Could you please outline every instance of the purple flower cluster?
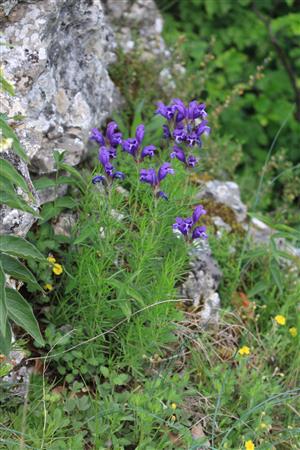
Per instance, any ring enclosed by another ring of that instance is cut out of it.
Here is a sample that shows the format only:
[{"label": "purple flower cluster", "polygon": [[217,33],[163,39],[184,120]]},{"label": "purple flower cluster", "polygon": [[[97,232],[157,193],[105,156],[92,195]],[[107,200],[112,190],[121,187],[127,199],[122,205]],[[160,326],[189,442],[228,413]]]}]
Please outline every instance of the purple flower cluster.
[{"label": "purple flower cluster", "polygon": [[153,188],[154,192],[157,197],[160,197],[166,200],[168,200],[167,196],[164,192],[159,190],[161,181],[169,174],[174,174],[174,171],[169,163],[163,163],[161,167],[159,168],[157,172],[153,168],[147,169],[141,169],[140,174],[140,181],[146,183],[150,184]]},{"label": "purple flower cluster", "polygon": [[173,229],[178,231],[184,236],[186,240],[190,241],[199,238],[206,239],[207,237],[206,230],[206,226],[195,226],[199,220],[201,216],[205,215],[206,211],[202,205],[198,205],[194,210],[192,216],[187,218],[177,217],[176,221],[173,225]]},{"label": "purple flower cluster", "polygon": [[163,136],[169,141],[174,141],[173,151],[169,154],[171,158],[176,158],[188,167],[193,167],[198,163],[198,159],[190,153],[192,148],[195,146],[202,148],[202,143],[201,136],[210,134],[210,128],[208,125],[208,121],[206,120],[207,114],[205,110],[205,104],[194,101],[190,102],[186,107],[182,100],[178,99],[173,99],[170,105],[165,105],[161,102],[158,101],[156,113],[167,119],[168,123],[163,125]]},{"label": "purple flower cluster", "polygon": [[96,175],[92,180],[93,184],[99,183],[110,182],[115,179],[124,179],[125,176],[122,172],[115,170],[114,166],[111,163],[111,159],[116,158],[117,154],[117,146],[122,143],[122,134],[118,131],[118,125],[114,122],[110,122],[107,126],[105,137],[96,127],[91,130],[90,140],[97,142],[100,146],[98,158],[103,167],[106,176],[100,175]]},{"label": "purple flower cluster", "polygon": [[122,147],[124,152],[131,154],[136,162],[142,162],[145,157],[149,157],[151,158],[154,156],[156,148],[154,145],[150,145],[146,146],[142,149],[142,142],[144,138],[145,130],[145,126],[141,123],[136,129],[135,137],[126,139],[122,141]]}]

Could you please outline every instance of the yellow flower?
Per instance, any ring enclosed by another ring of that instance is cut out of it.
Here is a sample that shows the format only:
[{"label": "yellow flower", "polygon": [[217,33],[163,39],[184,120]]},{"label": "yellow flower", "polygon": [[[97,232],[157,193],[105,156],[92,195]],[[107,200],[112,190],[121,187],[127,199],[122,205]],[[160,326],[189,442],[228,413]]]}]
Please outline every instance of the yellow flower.
[{"label": "yellow flower", "polygon": [[286,318],[282,315],[276,315],[275,318],[275,322],[276,320],[277,324],[284,326],[286,323]]},{"label": "yellow flower", "polygon": [[247,346],[242,346],[239,350],[238,352],[241,356],[250,355],[250,348]]},{"label": "yellow flower", "polygon": [[255,446],[252,440],[249,440],[245,442],[245,449],[248,450],[254,450],[255,448]]},{"label": "yellow flower", "polygon": [[289,328],[289,333],[290,333],[292,337],[296,337],[298,333],[297,330],[297,328],[296,327],[293,327]]},{"label": "yellow flower", "polygon": [[267,424],[262,422],[260,425],[260,426],[262,429],[266,429],[267,428]]},{"label": "yellow flower", "polygon": [[60,264],[56,263],[54,264],[53,265],[53,269],[52,269],[54,274],[57,275],[61,275],[63,271],[63,267]]},{"label": "yellow flower", "polygon": [[171,418],[172,421],[176,421],[176,415],[172,415]]},{"label": "yellow flower", "polygon": [[171,406],[171,407],[174,411],[177,407],[176,403],[172,403]]},{"label": "yellow flower", "polygon": [[56,260],[53,256],[49,256],[47,259],[49,263],[53,264],[57,261]]},{"label": "yellow flower", "polygon": [[53,289],[53,286],[49,283],[47,283],[44,285],[44,289],[50,291],[54,290]]}]

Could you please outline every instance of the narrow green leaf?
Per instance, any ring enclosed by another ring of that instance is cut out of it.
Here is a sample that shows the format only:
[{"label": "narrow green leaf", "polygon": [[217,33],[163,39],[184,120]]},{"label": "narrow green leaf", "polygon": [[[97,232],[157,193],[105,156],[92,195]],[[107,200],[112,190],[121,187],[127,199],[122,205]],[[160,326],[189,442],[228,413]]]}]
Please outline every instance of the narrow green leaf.
[{"label": "narrow green leaf", "polygon": [[4,337],[5,339],[6,333],[7,313],[7,303],[6,298],[5,281],[6,283],[5,276],[5,275],[2,264],[0,261],[0,331]]},{"label": "narrow green leaf", "polygon": [[1,88],[3,91],[8,93],[12,96],[16,95],[15,94],[13,85],[5,79],[1,73],[0,71],[0,82]]},{"label": "narrow green leaf", "polygon": [[84,191],[87,185],[86,181],[84,179],[79,172],[79,171],[72,166],[69,165],[65,163],[61,163],[59,167],[62,170],[64,170],[70,174],[78,183],[78,187],[83,191]]},{"label": "narrow green leaf", "polygon": [[6,288],[7,305],[8,315],[11,320],[21,327],[35,339],[39,345],[44,345],[44,341],[40,331],[38,323],[34,315],[31,307],[28,303],[19,292],[15,290],[10,288]]},{"label": "narrow green leaf", "polygon": [[30,192],[27,184],[24,178],[23,177],[10,162],[6,160],[1,158],[0,161],[0,176],[5,178],[15,185],[16,186],[21,187],[24,191],[28,193]]},{"label": "narrow green leaf", "polygon": [[42,289],[39,285],[36,279],[30,270],[16,258],[8,255],[4,253],[0,253],[0,262],[2,265],[4,272],[8,274],[14,278],[33,285],[37,288],[42,291]]},{"label": "narrow green leaf", "polygon": [[12,235],[2,235],[0,241],[0,251],[1,251],[10,255],[25,258],[23,259],[32,258],[41,261],[45,261],[45,258],[35,246],[26,240],[20,237]]},{"label": "narrow green leaf", "polygon": [[9,323],[7,319],[6,325],[5,336],[0,332],[0,353],[5,354],[3,355],[8,356],[11,349],[12,337],[11,328]]},{"label": "narrow green leaf", "polygon": [[17,136],[13,130],[6,122],[3,118],[4,117],[0,117],[0,128],[5,138],[9,138],[13,139],[13,145],[15,153],[26,162],[28,161],[28,158],[25,152],[19,142],[19,140]]},{"label": "narrow green leaf", "polygon": [[270,264],[270,269],[271,275],[280,293],[282,293],[282,278],[281,274],[280,269],[276,260],[272,260]]}]

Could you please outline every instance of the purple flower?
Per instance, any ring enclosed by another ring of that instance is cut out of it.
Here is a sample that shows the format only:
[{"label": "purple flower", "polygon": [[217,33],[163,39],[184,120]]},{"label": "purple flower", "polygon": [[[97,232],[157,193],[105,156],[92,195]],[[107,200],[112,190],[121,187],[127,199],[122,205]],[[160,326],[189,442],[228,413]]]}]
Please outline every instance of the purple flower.
[{"label": "purple flower", "polygon": [[200,218],[201,216],[206,214],[206,210],[204,209],[203,205],[199,205],[194,209],[192,217],[193,224],[196,224]]},{"label": "purple flower", "polygon": [[112,176],[113,179],[122,179],[122,181],[125,177],[124,173],[119,171],[117,171],[113,173]]},{"label": "purple flower", "polygon": [[90,138],[89,136],[89,140],[94,141],[103,146],[105,145],[105,141],[103,136],[101,132],[96,128],[92,128]]},{"label": "purple flower", "polygon": [[98,158],[103,167],[104,167],[109,163],[110,157],[110,156],[109,152],[106,147],[102,146],[101,148],[100,146]]},{"label": "purple flower", "polygon": [[188,155],[187,162],[187,166],[190,167],[195,167],[197,165],[198,161],[198,160],[195,156],[191,155],[189,157]]},{"label": "purple flower", "polygon": [[130,154],[136,159],[138,154],[138,151],[143,140],[145,131],[145,128],[143,124],[140,124],[136,129],[135,137],[133,138],[129,138],[125,140],[124,139],[122,143],[123,151],[124,151]]},{"label": "purple flower", "polygon": [[117,152],[116,148],[112,147],[109,147],[108,150],[109,156],[112,160],[113,159],[117,157]]},{"label": "purple flower", "polygon": [[181,232],[181,234],[185,236],[188,241],[199,238],[207,239],[206,226],[195,226],[198,221],[202,215],[206,214],[206,212],[202,205],[198,205],[194,210],[192,216],[187,218],[177,217],[176,221],[173,225],[173,229]]},{"label": "purple flower", "polygon": [[188,145],[188,146],[192,147],[193,146],[197,143],[200,143],[197,135],[195,132],[193,132],[186,137],[186,141]]},{"label": "purple flower", "polygon": [[132,156],[136,156],[139,144],[136,138],[129,138],[125,140],[124,140],[122,144],[123,150],[124,151],[132,155]]},{"label": "purple flower", "polygon": [[114,167],[111,165],[113,164],[107,163],[108,164],[104,165],[104,169],[106,173],[109,177],[113,177],[114,171]]},{"label": "purple flower", "polygon": [[192,218],[187,218],[185,219],[177,216],[175,224],[173,224],[173,229],[175,230],[179,230],[183,235],[187,235],[190,230],[191,230],[193,225],[193,221]]},{"label": "purple flower", "polygon": [[175,145],[174,145],[172,153],[170,155],[171,158],[176,158],[180,161],[185,163],[186,161],[186,157],[184,151],[179,147]]},{"label": "purple flower", "polygon": [[101,175],[97,175],[93,177],[92,182],[94,184],[101,183],[105,181],[105,177]]},{"label": "purple flower", "polygon": [[165,199],[163,200],[168,200],[168,196],[162,191],[158,191],[157,196],[158,197]]},{"label": "purple flower", "polygon": [[173,107],[177,113],[176,116],[176,122],[180,122],[184,119],[186,118],[187,111],[185,106],[182,100],[181,100],[177,98],[175,99],[173,99],[172,102]]},{"label": "purple flower", "polygon": [[146,169],[141,169],[140,172],[140,181],[146,183],[150,184],[153,188],[155,196],[158,197],[162,198],[166,200],[168,199],[167,195],[162,191],[159,190],[159,187],[162,180],[169,174],[174,174],[174,171],[169,163],[165,163],[158,169],[157,174],[154,168]]},{"label": "purple flower", "polygon": [[211,127],[207,126],[208,121],[206,120],[204,120],[198,125],[196,129],[196,133],[198,137],[199,138],[202,134],[209,135],[210,133],[210,128]]},{"label": "purple flower", "polygon": [[159,184],[167,175],[168,174],[175,174],[174,169],[172,169],[171,164],[166,162],[167,163],[163,163],[161,167],[159,168],[158,173],[158,177],[157,175],[158,181]]},{"label": "purple flower", "polygon": [[205,110],[205,104],[200,104],[196,101],[192,101],[191,103],[190,101],[187,111],[187,117],[192,120],[194,120],[200,117],[202,119],[204,119],[207,115],[206,111]]},{"label": "purple flower", "polygon": [[141,144],[143,140],[145,132],[145,126],[142,124],[141,124],[136,128],[136,132],[135,136],[139,144]]},{"label": "purple flower", "polygon": [[174,117],[175,110],[173,106],[167,106],[162,103],[163,102],[158,102],[157,105],[157,110],[154,112],[164,117],[169,121]]},{"label": "purple flower", "polygon": [[187,137],[187,136],[186,132],[184,128],[175,128],[173,132],[173,136],[175,140],[176,143],[180,143],[185,141]]},{"label": "purple flower", "polygon": [[204,226],[199,226],[195,228],[194,229],[192,233],[192,239],[202,238],[203,239],[207,239],[208,237],[206,233],[206,227]]},{"label": "purple flower", "polygon": [[154,155],[154,153],[156,149],[157,148],[153,145],[149,145],[144,147],[141,153],[141,159],[143,159],[147,156],[149,156],[151,159]]},{"label": "purple flower", "polygon": [[169,128],[168,125],[164,124],[163,127],[163,136],[166,140],[167,139],[171,138],[171,133]]},{"label": "purple flower", "polygon": [[149,169],[141,169],[140,172],[140,181],[143,182],[150,184],[150,185],[155,186],[157,183],[157,179],[155,169],[151,168]]},{"label": "purple flower", "polygon": [[120,144],[122,143],[122,133],[116,131],[118,128],[118,126],[116,122],[111,122],[107,125],[106,136],[107,140],[110,144],[112,147],[116,147]]}]

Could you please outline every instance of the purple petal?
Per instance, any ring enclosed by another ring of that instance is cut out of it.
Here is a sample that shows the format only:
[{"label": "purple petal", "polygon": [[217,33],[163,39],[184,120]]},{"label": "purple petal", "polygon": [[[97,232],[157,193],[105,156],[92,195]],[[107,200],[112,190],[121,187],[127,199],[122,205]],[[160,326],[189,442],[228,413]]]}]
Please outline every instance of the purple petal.
[{"label": "purple petal", "polygon": [[182,100],[177,98],[176,98],[172,100],[172,105],[177,113],[176,116],[176,122],[179,122],[186,118],[187,111],[185,106]]},{"label": "purple petal", "polygon": [[122,179],[122,181],[125,177],[124,173],[119,171],[117,171],[113,173],[112,177],[115,179],[115,178],[118,179]]},{"label": "purple petal", "polygon": [[170,155],[171,158],[177,158],[179,161],[184,162],[186,161],[186,157],[184,151],[179,147],[175,145],[174,144],[173,151]]},{"label": "purple petal", "polygon": [[192,217],[193,223],[193,224],[197,223],[201,216],[206,214],[206,210],[204,209],[203,205],[199,205],[194,209]]},{"label": "purple petal", "polygon": [[131,138],[124,140],[122,143],[123,151],[124,151],[134,156],[135,156],[138,148],[139,144],[136,138]]},{"label": "purple petal", "polygon": [[112,147],[111,147],[109,148],[108,149],[109,157],[112,159],[116,158],[117,154],[117,152],[116,148]]},{"label": "purple petal", "polygon": [[102,183],[105,181],[105,177],[101,175],[97,175],[93,177],[92,182],[93,184]]},{"label": "purple petal", "polygon": [[156,173],[154,169],[150,168],[151,169],[141,169],[140,172],[140,181],[143,182],[150,184],[153,186],[157,184],[157,182]]},{"label": "purple petal", "polygon": [[140,145],[143,140],[145,132],[145,126],[142,124],[137,127],[135,137]]},{"label": "purple petal", "polygon": [[157,197],[163,198],[164,200],[168,201],[168,196],[162,191],[160,191],[157,193]]},{"label": "purple petal", "polygon": [[110,141],[112,137],[118,128],[118,126],[116,122],[112,121],[107,125],[106,134],[107,139]]},{"label": "purple petal", "polygon": [[182,128],[175,128],[173,132],[173,136],[175,140],[176,143],[180,143],[186,140],[187,134],[186,136],[186,131]]},{"label": "purple petal", "polygon": [[164,124],[163,127],[163,136],[165,139],[169,139],[171,137],[171,133],[169,128],[168,125]]},{"label": "purple petal", "polygon": [[173,170],[170,163],[165,163],[159,168],[158,173],[158,181],[161,182],[167,175],[168,174],[174,174],[174,168]]},{"label": "purple petal", "polygon": [[104,166],[109,163],[110,157],[109,150],[108,152],[107,148],[102,146],[101,148],[100,146],[98,158],[101,164]]},{"label": "purple petal", "polygon": [[176,218],[176,222],[177,223],[173,224],[173,229],[178,230],[184,235],[187,235],[188,233],[191,229],[193,225],[193,223],[192,218],[186,218],[186,219],[179,217]]},{"label": "purple petal", "polygon": [[166,118],[168,121],[172,119],[174,115],[175,109],[171,106],[167,106],[162,103],[163,102],[158,102],[157,105],[157,109],[155,113],[158,114],[159,114]]},{"label": "purple petal", "polygon": [[113,177],[114,166],[113,168],[112,164],[109,163],[105,165],[104,168],[105,171],[108,176]]},{"label": "purple petal", "polygon": [[97,142],[100,145],[105,145],[105,141],[103,136],[101,132],[96,128],[92,128],[91,130],[91,134],[89,138],[89,140]]},{"label": "purple petal", "polygon": [[208,121],[204,120],[197,126],[196,131],[197,136],[199,137],[203,134],[208,135],[210,134],[210,128],[211,127],[207,126]]},{"label": "purple petal", "polygon": [[207,239],[206,228],[205,226],[199,226],[194,229],[192,233],[192,239],[202,238],[203,239]]},{"label": "purple petal", "polygon": [[187,165],[190,167],[195,167],[197,165],[198,161],[198,159],[194,156],[192,155],[188,157],[187,160]]},{"label": "purple petal", "polygon": [[146,157],[146,156],[153,157],[156,149],[157,148],[153,145],[149,145],[144,147],[141,153],[141,157],[142,159]]}]

